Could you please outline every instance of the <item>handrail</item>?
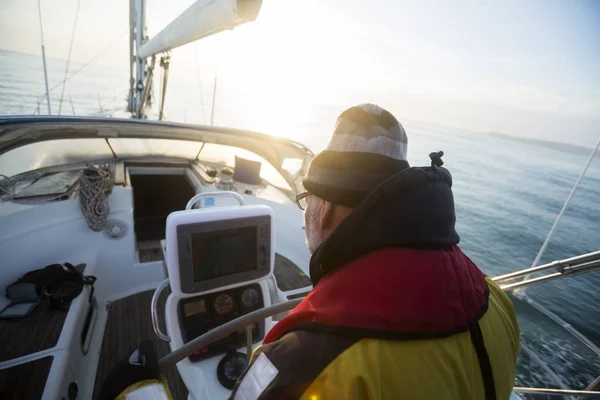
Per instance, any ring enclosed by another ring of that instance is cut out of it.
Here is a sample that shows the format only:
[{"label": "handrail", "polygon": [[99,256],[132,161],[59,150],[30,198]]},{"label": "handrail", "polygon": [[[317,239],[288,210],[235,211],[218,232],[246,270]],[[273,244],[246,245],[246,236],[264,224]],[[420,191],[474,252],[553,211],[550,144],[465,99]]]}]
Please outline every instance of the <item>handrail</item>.
[{"label": "handrail", "polygon": [[[496,283],[500,284],[501,288],[506,291],[532,284],[557,278],[563,276],[573,275],[593,271],[591,270],[600,269],[600,251],[596,251],[590,253],[562,260],[558,260],[544,265],[529,268],[492,278]],[[593,351],[596,355],[600,356],[600,348],[571,325],[546,308],[541,305],[532,299],[526,298],[528,303],[542,313],[555,322],[582,343]],[[564,385],[557,376],[542,359],[530,349],[526,345],[522,344],[522,348],[529,355],[564,389]],[[516,389],[530,390],[521,392],[528,393],[556,395],[583,395],[587,397],[586,391],[576,391],[545,389],[543,390],[554,390],[553,392],[539,391],[543,389],[515,388]],[[548,274],[535,278],[528,278],[532,274],[548,271],[549,270],[556,270],[557,272]],[[503,282],[511,281],[524,275],[526,278],[518,282],[508,283]],[[600,399],[600,393],[596,392],[588,392],[592,393]]]},{"label": "handrail", "polygon": [[555,273],[542,276],[535,278],[526,278],[522,281],[500,285],[504,291],[509,290],[521,287],[530,285],[534,283],[537,283],[554,279],[563,276],[575,275],[587,272],[590,272],[597,269],[600,269],[600,258],[599,260],[590,262],[575,266],[569,267],[558,267],[559,271]]},{"label": "handrail", "polygon": [[188,202],[186,206],[185,210],[191,210],[195,203],[204,198],[231,198],[235,199],[242,205],[246,204],[244,199],[239,193],[230,191],[221,191],[219,192],[207,192],[198,194],[192,197]]},{"label": "handrail", "polygon": [[[573,275],[591,271],[596,269],[600,269],[600,251],[595,251],[590,253],[566,259],[554,261],[550,263],[539,266],[518,271],[492,278],[505,291],[511,290],[516,288],[557,278],[563,276]],[[586,346],[600,356],[600,348],[571,325],[543,306],[528,297],[526,300],[532,306],[558,324]],[[525,275],[546,271],[552,269],[558,270],[557,272],[545,275],[535,278],[529,278],[513,283],[503,283]]]},{"label": "handrail", "polygon": [[600,392],[589,391],[585,390],[571,390],[563,389],[541,388],[514,387],[513,391],[518,393],[533,394],[540,394],[558,396],[580,396],[580,398],[600,398]]},{"label": "handrail", "polygon": [[600,251],[597,251],[566,259],[554,261],[546,264],[521,270],[492,278],[497,283],[517,278],[521,276],[527,275],[544,271],[551,269],[556,269],[560,272],[566,271],[574,266],[583,264],[589,262],[600,261]]},{"label": "handrail", "polygon": [[155,291],[152,298],[151,305],[151,311],[152,323],[155,334],[161,339],[170,343],[171,339],[167,334],[165,334],[162,332],[159,325],[157,313],[158,305],[158,300],[162,291],[169,285],[169,279],[166,279]]}]

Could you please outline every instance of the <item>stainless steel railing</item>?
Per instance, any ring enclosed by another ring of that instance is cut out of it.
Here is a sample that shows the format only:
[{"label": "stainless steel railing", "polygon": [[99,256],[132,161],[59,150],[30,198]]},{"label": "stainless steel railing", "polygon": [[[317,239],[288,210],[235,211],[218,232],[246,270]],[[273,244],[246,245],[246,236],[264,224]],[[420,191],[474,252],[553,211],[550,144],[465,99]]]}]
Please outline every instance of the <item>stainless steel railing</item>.
[{"label": "stainless steel railing", "polygon": [[[525,269],[493,278],[494,281],[500,285],[502,289],[509,290],[553,279],[564,276],[573,275],[592,271],[596,269],[600,269],[600,250],[586,254],[562,260],[554,261],[550,263],[535,267]],[[557,271],[535,278],[528,278],[518,282],[511,283],[507,283],[517,278],[533,274],[552,271]]]}]

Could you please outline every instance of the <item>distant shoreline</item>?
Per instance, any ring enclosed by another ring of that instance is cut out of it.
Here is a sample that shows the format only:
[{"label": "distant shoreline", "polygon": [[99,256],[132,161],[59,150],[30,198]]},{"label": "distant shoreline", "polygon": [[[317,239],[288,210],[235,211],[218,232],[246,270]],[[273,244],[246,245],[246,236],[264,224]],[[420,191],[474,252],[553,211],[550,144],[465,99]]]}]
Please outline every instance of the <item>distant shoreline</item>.
[{"label": "distant shoreline", "polygon": [[[33,57],[41,59],[41,54],[36,54],[19,51],[8,49],[0,48],[0,52],[12,53],[17,54],[22,56]],[[113,65],[107,65],[99,62],[94,65],[101,67],[107,67],[112,68],[118,71],[125,70],[125,68],[120,68]],[[86,65],[84,64],[90,63],[90,60],[80,60],[72,59],[70,64]],[[65,59],[47,56],[47,60],[58,62],[65,63],[68,61]]]},{"label": "distant shoreline", "polygon": [[585,146],[547,140],[524,137],[519,137],[514,135],[491,131],[486,132],[480,131],[476,131],[471,129],[458,127],[430,121],[423,121],[407,119],[405,124],[420,124],[432,126],[437,126],[441,128],[455,130],[461,132],[465,132],[476,135],[487,135],[506,140],[539,146],[540,146],[573,154],[585,155],[589,155],[593,147],[589,147]]},{"label": "distant shoreline", "polygon": [[499,138],[512,141],[529,144],[541,146],[552,149],[569,153],[581,155],[589,155],[593,147],[587,147],[565,143],[551,141],[538,139],[518,137],[507,134],[496,132],[488,132],[484,134],[493,136]]},{"label": "distant shoreline", "polygon": [[[12,50],[8,49],[0,48],[0,52],[14,53],[17,54],[25,56],[31,57],[42,58],[41,54],[34,54],[21,51]],[[61,62],[66,62],[67,60],[59,58],[51,57],[47,55],[47,59],[50,60]],[[71,60],[75,63],[85,64],[85,61]]]}]

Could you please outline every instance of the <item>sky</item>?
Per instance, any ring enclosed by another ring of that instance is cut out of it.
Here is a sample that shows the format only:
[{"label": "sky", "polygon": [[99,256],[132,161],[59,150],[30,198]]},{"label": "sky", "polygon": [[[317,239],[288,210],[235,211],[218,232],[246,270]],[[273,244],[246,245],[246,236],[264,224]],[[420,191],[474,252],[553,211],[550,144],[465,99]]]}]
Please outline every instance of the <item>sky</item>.
[{"label": "sky", "polygon": [[[592,147],[600,135],[600,2],[592,0],[466,1],[302,0],[264,0],[260,14],[255,22],[174,50],[172,56],[172,84],[193,92],[199,82],[198,95],[210,102],[214,77],[218,75],[217,116],[229,118],[235,125],[290,137],[301,136],[315,126],[331,128],[337,115],[348,106],[368,102],[377,103],[388,109],[401,121],[422,121],[482,132],[499,132],[516,136],[564,142]],[[86,62],[111,43],[116,42],[96,63],[127,72],[128,49],[127,38],[128,4],[126,0],[82,0],[72,55],[73,61]],[[40,55],[40,33],[36,0],[0,0],[0,49]],[[78,0],[41,0],[46,53],[51,58],[66,59]],[[148,33],[151,38],[193,2],[189,0],[147,0]],[[183,96],[169,100],[171,107],[185,107]]]}]

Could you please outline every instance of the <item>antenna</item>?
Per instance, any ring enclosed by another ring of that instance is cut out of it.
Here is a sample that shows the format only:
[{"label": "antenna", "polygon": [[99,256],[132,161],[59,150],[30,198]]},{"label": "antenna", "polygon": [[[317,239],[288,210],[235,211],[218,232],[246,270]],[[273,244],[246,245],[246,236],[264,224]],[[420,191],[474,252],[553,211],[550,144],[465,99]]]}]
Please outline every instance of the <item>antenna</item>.
[{"label": "antenna", "polygon": [[196,68],[196,73],[198,81],[198,87],[199,91],[201,108],[203,120],[203,124],[206,124],[205,109],[205,107],[203,97],[202,87],[200,75],[200,71],[198,59],[197,47],[197,43],[198,42],[194,43],[195,62]]},{"label": "antenna", "polygon": [[73,103],[72,98],[70,93],[69,95],[69,99],[71,106],[73,115],[77,115],[76,114]]},{"label": "antenna", "polygon": [[214,115],[215,109],[216,93],[218,77],[218,69],[216,70],[213,88],[212,108],[211,115],[211,126],[215,125],[214,124]]}]

